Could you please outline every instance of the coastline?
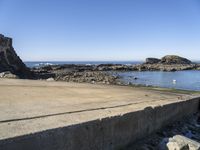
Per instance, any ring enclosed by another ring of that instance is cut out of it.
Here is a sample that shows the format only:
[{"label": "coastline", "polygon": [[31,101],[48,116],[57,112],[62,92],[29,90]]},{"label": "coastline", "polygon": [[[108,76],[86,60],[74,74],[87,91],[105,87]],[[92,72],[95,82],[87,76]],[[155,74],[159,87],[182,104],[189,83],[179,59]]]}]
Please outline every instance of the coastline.
[{"label": "coastline", "polygon": [[[124,85],[135,84],[133,85],[137,86],[137,84],[142,84],[142,86],[154,86],[170,88],[175,88],[191,90],[199,90],[198,86],[193,88],[191,87],[184,87],[184,85],[179,87],[175,87],[176,84],[171,85],[157,85],[150,82],[154,80],[153,76],[155,75],[154,72],[157,74],[161,74],[165,75],[165,72],[171,72],[172,77],[173,76],[172,72],[180,72],[178,75],[182,75],[181,74],[181,71],[185,71],[182,74],[187,73],[188,69],[184,70],[175,71],[172,69],[174,71],[153,70],[150,69],[146,70],[138,70],[134,69],[136,65],[131,65],[113,64],[88,65],[87,65],[65,64],[67,65],[50,65],[42,67],[32,68],[32,71],[36,74],[37,78],[35,79],[53,80],[57,81],[74,82],[82,83],[83,82],[95,84],[105,84]],[[172,83],[172,80],[177,79],[178,81],[178,77],[174,76],[170,81],[164,81],[167,82],[166,84]],[[145,73],[149,74],[149,78],[142,77]],[[149,81],[149,83],[144,83],[144,79]],[[145,64],[141,64],[142,67]],[[174,65],[170,67],[173,67],[177,65]],[[189,79],[185,79],[189,81],[191,80]],[[178,86],[180,82],[178,82],[177,84]],[[195,71],[197,70],[192,69]],[[178,67],[180,66],[179,64]],[[183,66],[185,65],[180,65]]]},{"label": "coastline", "polygon": [[[152,73],[156,72],[160,73],[171,72],[176,72],[178,71],[147,70],[139,70],[131,69],[131,68],[136,65],[129,66],[131,65],[113,64],[88,65],[66,64],[64,65],[49,65],[41,67],[31,68],[30,70],[34,75],[33,80],[42,80],[53,81],[74,82],[81,83],[100,84],[121,85],[127,86],[144,87],[154,87],[171,88],[173,89],[173,87],[164,87],[156,85],[144,83],[140,83],[141,78],[140,75],[134,75],[134,73],[135,72],[142,73],[140,74],[147,73]],[[20,78],[15,75],[14,74],[5,72],[0,74],[1,78]],[[121,75],[121,73],[129,73],[129,71],[132,75],[131,76],[130,81],[125,81]],[[191,71],[186,69],[187,70],[180,70],[180,74],[181,72],[182,71]],[[192,90],[194,89],[190,88],[186,90]],[[179,88],[181,90],[184,90],[184,88]],[[200,89],[196,89],[197,92]],[[174,88],[174,89],[178,89],[178,88]],[[172,82],[172,79],[171,81],[168,82]],[[143,65],[142,63],[141,66]]]}]

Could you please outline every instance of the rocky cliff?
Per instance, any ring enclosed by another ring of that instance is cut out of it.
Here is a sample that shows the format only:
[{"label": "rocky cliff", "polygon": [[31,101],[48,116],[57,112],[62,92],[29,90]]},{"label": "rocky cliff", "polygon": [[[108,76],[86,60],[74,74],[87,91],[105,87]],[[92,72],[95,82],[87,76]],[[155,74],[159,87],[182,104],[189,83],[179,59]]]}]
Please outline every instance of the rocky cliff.
[{"label": "rocky cliff", "polygon": [[32,77],[32,73],[31,72],[22,61],[18,55],[16,53],[12,45],[12,39],[4,36],[5,35],[0,34],[0,72],[3,72],[8,71],[20,77],[21,78],[30,78]]}]

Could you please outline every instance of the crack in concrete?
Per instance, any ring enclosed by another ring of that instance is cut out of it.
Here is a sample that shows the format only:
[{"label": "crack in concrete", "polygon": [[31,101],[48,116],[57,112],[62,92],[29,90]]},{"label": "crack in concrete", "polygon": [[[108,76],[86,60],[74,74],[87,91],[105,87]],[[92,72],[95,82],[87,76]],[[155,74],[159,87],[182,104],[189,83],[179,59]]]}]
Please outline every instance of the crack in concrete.
[{"label": "crack in concrete", "polygon": [[147,101],[137,102],[120,105],[116,105],[114,106],[104,107],[95,108],[87,109],[79,110],[66,112],[56,113],[44,115],[34,116],[33,117],[19,118],[14,119],[2,120],[1,119],[0,124],[3,123],[7,123],[11,122],[22,121],[36,119],[48,117],[55,116],[70,114],[85,112],[98,110],[102,110],[115,108],[124,107],[132,105],[141,103],[150,102],[161,101],[159,100],[151,100]]}]

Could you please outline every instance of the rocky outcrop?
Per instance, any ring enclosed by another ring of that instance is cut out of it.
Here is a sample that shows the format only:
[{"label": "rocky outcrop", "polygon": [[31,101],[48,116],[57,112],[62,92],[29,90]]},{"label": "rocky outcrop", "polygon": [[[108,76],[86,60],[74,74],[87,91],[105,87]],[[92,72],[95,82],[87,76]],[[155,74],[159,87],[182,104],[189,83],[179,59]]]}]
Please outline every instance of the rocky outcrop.
[{"label": "rocky outcrop", "polygon": [[[32,71],[36,77],[36,79],[44,79],[48,81],[56,81],[77,82],[97,83],[112,84],[118,84],[123,85],[128,83],[123,83],[121,82],[119,74],[115,73],[118,71],[173,71],[188,70],[192,70],[200,68],[200,64],[194,64],[190,63],[186,59],[179,57],[173,57],[175,59],[172,59],[172,57],[164,56],[162,60],[161,59],[149,58],[147,59],[146,63],[135,65],[113,64],[88,65],[64,64],[66,65],[51,65],[33,68],[32,67]],[[184,64],[179,64],[179,63],[183,63]],[[163,61],[163,63],[160,62]],[[135,80],[137,79],[136,77]]]},{"label": "rocky outcrop", "polygon": [[16,53],[12,45],[12,39],[4,36],[1,33],[0,36],[0,72],[10,71],[11,73],[16,75],[20,77],[21,78],[30,78],[32,77],[32,73],[31,72],[22,61]]},{"label": "rocky outcrop", "polygon": [[164,56],[161,60],[160,63],[165,64],[170,64],[168,65],[173,64],[191,64],[193,63],[189,60],[185,58],[179,56],[173,55],[166,55],[168,56]]},{"label": "rocky outcrop", "polygon": [[145,63],[139,65],[135,65],[133,68],[133,70],[144,71],[172,71],[189,70],[198,70],[199,66],[199,64],[195,64],[193,63],[189,60],[185,58],[179,56],[173,55],[168,55],[161,58],[162,59],[152,58],[147,58]]},{"label": "rocky outcrop", "polygon": [[133,70],[140,71],[174,71],[189,70],[194,70],[198,69],[198,66],[200,65],[196,64],[170,64],[172,65],[167,64],[163,64],[157,63],[159,64],[145,64],[135,65],[133,68]]},{"label": "rocky outcrop", "polygon": [[166,55],[168,56],[164,56],[162,59],[154,58],[147,58],[145,62],[145,63],[137,65],[131,65],[115,64],[104,64],[98,65],[95,69],[95,70],[104,71],[171,71],[190,70],[198,70],[200,67],[200,65],[192,63],[191,61],[185,58],[179,56],[173,55]]},{"label": "rocky outcrop", "polygon": [[[67,81],[72,82],[72,81],[77,82],[93,82],[94,78],[94,81],[99,82],[106,83],[107,81],[106,76],[110,76],[112,75],[107,73],[109,72],[124,71],[173,71],[188,70],[192,70],[200,68],[200,65],[196,64],[170,64],[172,65],[158,63],[156,64],[149,64],[143,63],[145,64],[133,65],[112,64],[91,65],[87,66],[88,65],[75,65],[71,64],[63,65],[52,65],[41,67],[36,68],[32,68],[32,70],[37,78],[35,79],[44,79],[53,78],[57,80]],[[115,81],[113,80],[109,77],[109,83],[114,83]]]},{"label": "rocky outcrop", "polygon": [[120,64],[101,64],[96,66],[95,65],[94,70],[101,71],[131,71],[133,68],[133,66],[131,66]]},{"label": "rocky outcrop", "polygon": [[38,68],[33,68],[32,70],[35,74],[37,77],[37,79],[45,79],[49,81],[50,80],[60,81],[73,82],[84,83],[82,82],[90,83],[94,83],[113,84],[123,84],[118,80],[118,76],[110,72],[104,71],[98,69],[98,66],[94,65],[89,65],[91,66],[85,65],[77,65],[67,64],[65,65],[56,65],[46,66]]},{"label": "rocky outcrop", "polygon": [[157,58],[146,58],[146,59],[145,63],[148,64],[155,64],[160,62],[161,60]]},{"label": "rocky outcrop", "polygon": [[63,74],[58,74],[55,78],[56,81],[60,81],[75,82],[82,83],[84,82],[91,83],[95,84],[94,83],[113,84],[119,84],[117,78],[118,80],[118,77],[108,73],[99,71],[85,71],[81,72],[70,72]]},{"label": "rocky outcrop", "polygon": [[191,64],[193,63],[189,60],[185,58],[175,55],[167,55],[161,58],[162,59],[154,58],[146,58],[145,64],[165,64],[169,65],[176,64]]}]

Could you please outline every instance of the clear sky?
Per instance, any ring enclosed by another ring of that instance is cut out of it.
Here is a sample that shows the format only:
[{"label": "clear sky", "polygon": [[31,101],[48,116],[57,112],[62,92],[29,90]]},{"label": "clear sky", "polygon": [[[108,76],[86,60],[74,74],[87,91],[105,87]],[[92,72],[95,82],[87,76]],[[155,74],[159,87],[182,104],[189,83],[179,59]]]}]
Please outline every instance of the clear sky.
[{"label": "clear sky", "polygon": [[142,60],[147,57],[160,57],[167,54],[175,54],[183,56],[193,60],[200,60],[200,0],[0,0],[0,32],[6,36],[12,37],[14,41],[13,45],[17,52],[24,61],[51,60],[68,61],[77,60],[81,61],[86,60],[94,61],[101,60]]}]

